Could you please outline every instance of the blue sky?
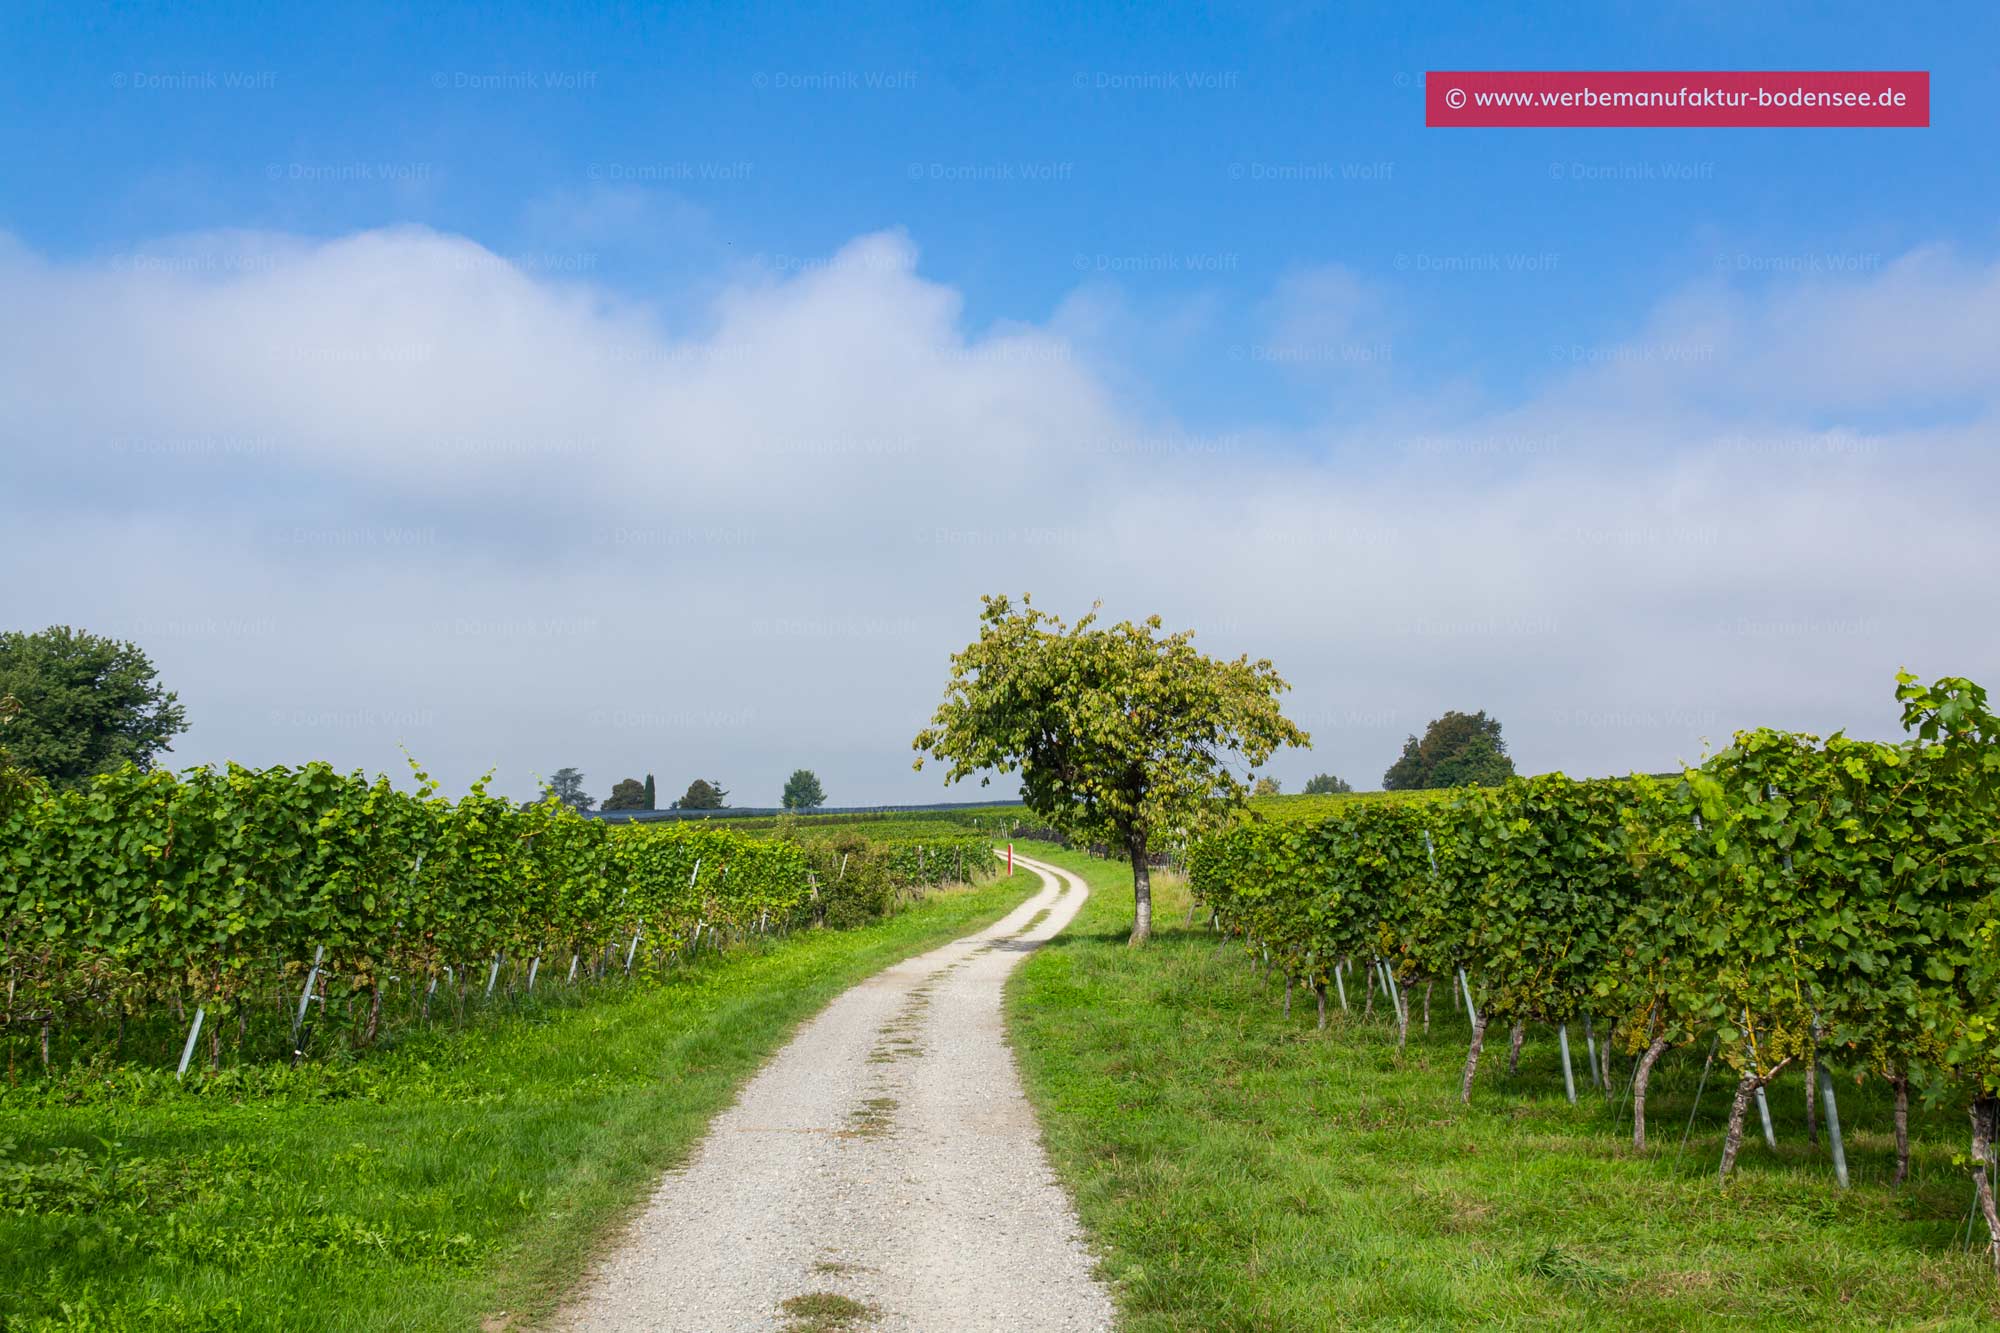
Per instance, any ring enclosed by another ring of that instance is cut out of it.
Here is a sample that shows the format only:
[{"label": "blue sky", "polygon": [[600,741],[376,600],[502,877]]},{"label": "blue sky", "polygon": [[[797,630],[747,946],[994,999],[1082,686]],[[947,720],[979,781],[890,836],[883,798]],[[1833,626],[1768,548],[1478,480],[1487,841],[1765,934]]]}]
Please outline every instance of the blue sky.
[{"label": "blue sky", "polygon": [[[321,235],[416,221],[643,294],[719,277],[731,260],[822,257],[857,234],[903,226],[921,244],[926,270],[959,288],[969,323],[1045,319],[1085,278],[1116,286],[1143,318],[1205,301],[1246,308],[1288,269],[1337,261],[1379,285],[1406,319],[1391,360],[1404,376],[1458,380],[1506,402],[1558,372],[1546,348],[1627,336],[1637,311],[1677,284],[1718,274],[1754,287],[1772,267],[1817,254],[1863,263],[1930,241],[1993,246],[1993,189],[1985,174],[2000,18],[1990,6],[1944,6],[1913,17],[1882,5],[1527,6],[1512,16],[1478,5],[1172,7],[1025,5],[957,15],[942,7],[721,6],[464,8],[415,6],[245,7],[46,7],[8,25],[4,129],[12,231],[56,255],[112,252],[170,231],[249,226]],[[1930,131],[1434,131],[1421,124],[1425,68],[1857,68],[1933,70],[1934,122]],[[1153,349],[1171,367],[1174,404],[1198,416],[1281,410],[1302,390],[1280,371],[1215,363],[1253,335],[1224,314],[1206,339]],[[406,180],[297,181],[294,170],[362,163],[405,170]],[[237,78],[238,89],[146,87],[148,80],[190,74]],[[944,171],[1014,166],[1015,181],[933,179]]]},{"label": "blue sky", "polygon": [[[1879,727],[1894,665],[1933,648],[1939,673],[1991,664],[1993,638],[1890,599],[1908,553],[1879,553],[1880,589],[1828,575],[1817,521],[1867,497],[1939,519],[1925,557],[1964,558],[1950,493],[1990,473],[1992,327],[1994,10],[1704,5],[1362,7],[630,8],[23,6],[0,31],[0,219],[15,320],[14,518],[183,555],[180,613],[113,555],[28,591],[8,618],[151,626],[197,707],[189,760],[298,758],[302,745],[387,768],[397,740],[446,757],[451,777],[577,764],[605,777],[694,764],[771,786],[814,730],[837,798],[925,797],[899,754],[981,592],[1027,584],[1120,613],[1177,612],[1230,648],[1277,655],[1338,745],[1280,770],[1350,769],[1365,785],[1435,710],[1512,701],[1548,725],[1509,730],[1532,767],[1660,767],[1746,720]],[[1934,123],[1926,130],[1426,130],[1425,68],[1929,69]],[[444,682],[473,659],[430,631],[471,605],[494,711],[536,689],[567,644],[581,680],[625,698],[699,698],[696,710],[650,708],[660,760],[609,717],[593,729],[544,702],[507,737]],[[1492,522],[1529,535],[1568,523],[1571,546],[1509,569],[1448,539]],[[806,645],[840,719],[782,707],[769,685]],[[1656,506],[1705,493],[1799,526],[1732,548],[1731,517]],[[266,316],[301,342],[245,387],[234,337]],[[1578,581],[1604,549],[1633,564],[1630,602]],[[692,635],[644,625],[602,589],[606,569]],[[780,395],[823,437],[782,434],[742,400]],[[298,728],[299,703],[257,672],[289,668],[331,721]],[[1228,590],[1294,568],[1306,606]],[[388,635],[419,660],[401,676],[362,670]],[[549,366],[597,338],[610,351],[566,377]],[[269,726],[249,727],[224,703],[249,689]],[[653,481],[602,491],[622,460]],[[835,482],[798,461],[842,459]],[[1046,511],[995,524],[994,506]],[[522,613],[523,577],[547,583]]]}]

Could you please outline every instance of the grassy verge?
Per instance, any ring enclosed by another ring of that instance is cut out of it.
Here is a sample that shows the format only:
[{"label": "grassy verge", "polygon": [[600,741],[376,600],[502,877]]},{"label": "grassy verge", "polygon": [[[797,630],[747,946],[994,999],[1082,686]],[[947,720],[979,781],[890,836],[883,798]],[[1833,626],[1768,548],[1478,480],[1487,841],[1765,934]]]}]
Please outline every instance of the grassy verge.
[{"label": "grassy verge", "polygon": [[592,1251],[793,1029],[843,989],[880,968],[996,920],[1037,886],[1031,876],[934,896],[891,919],[864,928],[755,943],[688,968],[665,984],[484,1018],[467,1031],[418,1031],[356,1063],[229,1071],[176,1088],[170,1076],[113,1069],[0,1092],[0,1327],[7,1329],[415,1330],[521,1326],[549,1308],[578,1275]]},{"label": "grassy verge", "polygon": [[[1318,1033],[1309,991],[1282,1017],[1282,980],[1264,983],[1240,949],[1184,921],[1184,890],[1158,894],[1160,932],[1145,950],[1124,947],[1131,916],[1128,869],[1053,850],[1022,849],[1084,873],[1096,890],[1071,929],[1029,958],[1009,984],[1010,1029],[1058,1171],[1070,1182],[1132,1331],[1499,1326],[1547,1328],[1992,1328],[2000,1313],[1993,1276],[1963,1245],[1971,1185],[1952,1157],[1965,1136],[1961,1114],[1916,1116],[1912,1182],[1891,1188],[1890,1111],[1877,1083],[1840,1085],[1854,1189],[1838,1191],[1825,1155],[1806,1145],[1803,1082],[1784,1078],[1771,1093],[1780,1151],[1769,1153],[1753,1128],[1736,1177],[1720,1186],[1714,1176],[1730,1090],[1711,1077],[1695,1111],[1701,1055],[1671,1057],[1656,1076],[1648,1105],[1654,1152],[1631,1152],[1629,1105],[1610,1106],[1583,1081],[1576,1108],[1566,1104],[1553,1033],[1532,1032],[1517,1076],[1507,1076],[1505,1032],[1490,1033],[1472,1108],[1456,1100],[1468,1026],[1440,986],[1428,1038],[1414,1022],[1408,1052],[1396,1055],[1383,1003],[1363,1022],[1361,983],[1349,987],[1355,1012]],[[1696,1120],[1684,1154],[1674,1157],[1692,1109]]]}]

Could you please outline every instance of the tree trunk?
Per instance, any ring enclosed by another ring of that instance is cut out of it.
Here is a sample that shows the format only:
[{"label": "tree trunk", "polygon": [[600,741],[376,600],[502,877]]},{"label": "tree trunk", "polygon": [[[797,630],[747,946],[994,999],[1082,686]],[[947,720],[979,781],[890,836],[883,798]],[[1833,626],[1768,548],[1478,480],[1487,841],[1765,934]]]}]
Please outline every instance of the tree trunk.
[{"label": "tree trunk", "polygon": [[1524,1041],[1525,1031],[1525,1023],[1516,1021],[1511,1028],[1508,1072],[1510,1076],[1517,1075],[1520,1052]]},{"label": "tree trunk", "polygon": [[1733,1102],[1725,1143],[1720,1175],[1725,1178],[1732,1168],[1740,1148],[1749,1101],[1758,1091],[1770,1085],[1791,1062],[1792,1057],[1787,1056],[1761,1077],[1754,1074],[1745,1074],[1740,1082]]},{"label": "tree trunk", "polygon": [[1283,1003],[1283,1016],[1288,1020],[1291,1016],[1293,983],[1293,979],[1288,970],[1286,974]]},{"label": "tree trunk", "polygon": [[1996,1273],[2000,1275],[2000,1212],[1996,1207],[1993,1185],[1988,1173],[1988,1164],[1991,1153],[1994,1114],[2000,1107],[2000,1101],[1989,1096],[1975,1098],[1971,1108],[1973,1171],[1978,1207],[1989,1229],[1988,1251]]},{"label": "tree trunk", "polygon": [[1135,947],[1142,944],[1150,937],[1152,924],[1152,909],[1150,873],[1146,852],[1146,838],[1143,832],[1135,831],[1127,834],[1127,849],[1132,862],[1135,903],[1135,918],[1129,945]]},{"label": "tree trunk", "polygon": [[1668,1044],[1664,1034],[1654,1038],[1642,1056],[1635,1072],[1633,1088],[1634,1102],[1634,1136],[1633,1141],[1635,1150],[1643,1152],[1646,1147],[1646,1129],[1645,1112],[1647,1091],[1652,1070]]},{"label": "tree trunk", "polygon": [[1909,1141],[1908,1132],[1909,1086],[1907,1073],[1898,1072],[1892,1080],[1895,1088],[1894,1124],[1896,1153],[1896,1165],[1893,1184],[1900,1185],[1906,1181],[1909,1167]]},{"label": "tree trunk", "polygon": [[1327,1025],[1326,987],[1324,983],[1316,981],[1314,986],[1317,1008],[1317,1029],[1323,1031]]},{"label": "tree trunk", "polygon": [[382,1000],[381,991],[379,983],[373,983],[369,988],[370,998],[363,1036],[363,1045],[372,1045],[376,1039],[379,1029]]},{"label": "tree trunk", "polygon": [[1426,1034],[1430,1031],[1431,1015],[1431,1000],[1434,981],[1427,978],[1424,990],[1423,1013],[1423,1027]]},{"label": "tree trunk", "polygon": [[1733,1166],[1741,1144],[1745,1120],[1750,1100],[1758,1086],[1758,1079],[1753,1075],[1746,1074],[1741,1078],[1731,1106],[1725,1138],[1723,1155],[1719,1175],[1726,1178]]},{"label": "tree trunk", "polygon": [[1472,1025],[1472,1034],[1461,1084],[1461,1103],[1468,1104],[1477,1066],[1483,1045],[1483,1041],[1487,1020],[1483,1016],[1476,1019]]}]

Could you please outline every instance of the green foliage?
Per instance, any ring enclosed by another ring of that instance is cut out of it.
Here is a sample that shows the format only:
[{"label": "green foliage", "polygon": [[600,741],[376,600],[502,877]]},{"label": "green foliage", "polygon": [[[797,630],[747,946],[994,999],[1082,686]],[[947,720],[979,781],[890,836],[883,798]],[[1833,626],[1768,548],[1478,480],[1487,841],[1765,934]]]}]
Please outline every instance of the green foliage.
[{"label": "green foliage", "polygon": [[1273,797],[1281,794],[1281,784],[1278,779],[1268,776],[1264,776],[1257,779],[1252,787],[1251,796],[1256,797]]},{"label": "green foliage", "polygon": [[979,882],[996,872],[991,840],[958,827],[912,836],[882,836],[850,827],[819,830],[793,828],[812,871],[812,909],[821,923],[831,927],[847,927],[883,916],[926,890],[950,884]]},{"label": "green foliage", "polygon": [[643,786],[644,802],[643,810],[652,811],[657,810],[657,795],[655,779],[653,774],[647,773]]},{"label": "green foliage", "polygon": [[375,996],[388,975],[410,984],[463,976],[493,957],[592,960],[641,940],[635,971],[658,965],[687,944],[699,923],[737,933],[799,916],[809,891],[805,858],[796,846],[712,825],[611,825],[583,817],[554,798],[523,810],[486,793],[483,781],[456,802],[441,799],[423,774],[416,793],[313,763],[299,769],[144,771],[129,765],[77,791],[39,795],[0,814],[0,968],[11,981],[10,1020],[78,1025],[176,1002],[223,1016],[324,949],[323,974],[336,994]]},{"label": "green foliage", "polygon": [[1422,739],[1410,736],[1400,757],[1383,776],[1384,790],[1412,790],[1495,785],[1514,775],[1514,768],[1502,738],[1500,722],[1481,712],[1471,714],[1449,711],[1429,724]]},{"label": "green foliage", "polygon": [[18,707],[6,731],[13,766],[61,788],[76,789],[93,777],[130,763],[145,771],[187,725],[185,713],[175,694],[160,687],[153,665],[139,646],[56,625],[38,633],[0,632],[0,697],[11,697]]},{"label": "green foliage", "polygon": [[617,782],[601,807],[604,811],[641,811],[651,809],[647,789],[639,780],[627,778]]},{"label": "green foliage", "polygon": [[812,771],[801,768],[794,771],[784,786],[781,804],[785,810],[800,812],[810,812],[825,804],[826,795],[820,781]]},{"label": "green foliage", "polygon": [[1334,795],[1351,793],[1353,789],[1350,783],[1332,774],[1319,774],[1308,780],[1303,790],[1304,795]]},{"label": "green foliage", "polygon": [[1033,607],[1025,595],[1017,609],[1005,595],[984,597],[979,638],[952,658],[946,696],[929,725],[914,740],[919,770],[928,757],[946,766],[946,781],[1019,771],[1024,804],[1076,842],[1113,844],[1133,859],[1136,907],[1133,940],[1143,940],[1151,924],[1144,858],[1156,834],[1179,838],[1220,825],[1248,796],[1231,762],[1255,769],[1283,745],[1307,745],[1309,737],[1280,713],[1277,699],[1288,687],[1268,661],[1213,659],[1193,648],[1191,631],[1162,635],[1160,617],[1100,628],[1095,609],[1072,626]]},{"label": "green foliage", "polygon": [[1925,688],[1903,675],[1898,692],[1914,740],[1894,745],[1754,729],[1681,778],[1574,781],[1557,774],[1418,801],[1351,798],[1310,818],[1257,818],[1196,846],[1189,859],[1193,886],[1231,929],[1274,951],[1293,975],[1323,978],[1332,959],[1387,957],[1405,978],[1445,978],[1464,966],[1478,988],[1482,1013],[1504,1021],[1570,1022],[1582,1014],[1611,1019],[1626,1050],[1715,1038],[1723,1062],[1756,1077],[1819,1049],[1849,1049],[1884,1074],[1909,1077],[1938,1095],[2000,1093],[2000,728],[1976,684],[1952,677]]},{"label": "green foliage", "polygon": [[689,786],[685,794],[673,803],[674,809],[701,810],[718,810],[723,808],[728,792],[717,783],[702,779],[696,779]]}]

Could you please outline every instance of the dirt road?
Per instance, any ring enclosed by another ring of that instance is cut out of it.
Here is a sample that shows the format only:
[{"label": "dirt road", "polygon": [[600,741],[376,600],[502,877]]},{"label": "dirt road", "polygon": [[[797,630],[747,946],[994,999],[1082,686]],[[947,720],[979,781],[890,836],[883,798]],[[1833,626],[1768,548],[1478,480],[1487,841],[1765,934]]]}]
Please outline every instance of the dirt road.
[{"label": "dirt road", "polygon": [[1004,1036],[1000,991],[1011,968],[1070,921],[1086,894],[1080,878],[1059,868],[1016,858],[1043,877],[1045,888],[994,927],[889,968],[842,995],[796,1035],[715,1122],[686,1165],[664,1178],[648,1206],[553,1322],[563,1330],[685,1330],[689,1333],[838,1327],[928,1333],[1110,1329],[1113,1309],[1083,1244],[1070,1202],[1053,1175]]}]

